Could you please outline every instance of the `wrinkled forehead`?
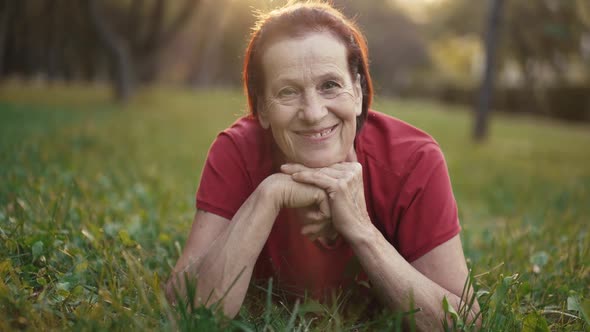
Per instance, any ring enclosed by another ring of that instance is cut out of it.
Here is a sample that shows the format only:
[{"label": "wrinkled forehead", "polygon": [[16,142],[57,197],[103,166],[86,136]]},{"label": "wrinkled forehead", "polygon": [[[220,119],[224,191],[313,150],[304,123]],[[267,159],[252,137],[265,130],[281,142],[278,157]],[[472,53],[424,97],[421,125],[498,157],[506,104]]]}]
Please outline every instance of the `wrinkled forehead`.
[{"label": "wrinkled forehead", "polygon": [[317,32],[308,34],[301,36],[277,39],[267,46],[264,51],[261,58],[262,66],[266,80],[273,80],[281,76],[295,76],[302,75],[313,72],[320,74],[331,71],[344,75],[348,74],[347,52],[343,43],[328,32]]}]

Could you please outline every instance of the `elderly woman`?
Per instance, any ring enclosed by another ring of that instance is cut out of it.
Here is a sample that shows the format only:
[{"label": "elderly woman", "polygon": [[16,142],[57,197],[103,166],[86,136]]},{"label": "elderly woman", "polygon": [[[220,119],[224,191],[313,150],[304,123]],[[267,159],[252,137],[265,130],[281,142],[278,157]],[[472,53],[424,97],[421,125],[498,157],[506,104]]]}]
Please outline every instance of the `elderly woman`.
[{"label": "elderly woman", "polygon": [[[251,279],[274,277],[280,286],[322,298],[327,292],[348,286],[364,278],[393,310],[408,310],[411,302],[422,310],[416,315],[417,326],[424,331],[439,327],[444,315],[441,304],[444,296],[457,309],[464,284],[468,274],[460,240],[457,209],[443,156],[437,143],[427,134],[397,119],[370,110],[372,91],[365,41],[358,29],[340,13],[327,4],[293,4],[267,14],[256,25],[246,52],[244,67],[244,81],[250,112],[220,134],[211,147],[203,171],[196,201],[197,209],[187,243],[167,286],[169,296],[185,292],[182,274],[198,279],[197,302],[202,303],[212,294],[209,304],[227,294],[223,300],[223,310],[230,318],[238,314]],[[356,262],[362,269],[356,276],[347,272]]]}]

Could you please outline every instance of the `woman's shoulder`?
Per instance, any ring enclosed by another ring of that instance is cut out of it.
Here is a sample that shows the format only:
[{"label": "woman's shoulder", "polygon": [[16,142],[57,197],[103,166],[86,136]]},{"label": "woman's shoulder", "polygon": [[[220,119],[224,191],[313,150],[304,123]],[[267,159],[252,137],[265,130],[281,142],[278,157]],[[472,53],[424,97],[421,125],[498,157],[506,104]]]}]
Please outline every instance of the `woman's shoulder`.
[{"label": "woman's shoulder", "polygon": [[227,152],[231,152],[232,149],[240,153],[246,153],[251,155],[264,148],[268,142],[268,135],[256,119],[248,115],[244,115],[237,119],[228,127],[220,132],[213,143],[213,145],[222,145]]},{"label": "woman's shoulder", "polygon": [[209,153],[209,158],[213,155],[223,154],[232,159],[234,164],[238,165],[247,171],[255,182],[258,178],[262,177],[269,172],[272,166],[272,142],[269,133],[261,127],[257,119],[250,116],[242,116],[227,128],[221,131],[213,143]]},{"label": "woman's shoulder", "polygon": [[369,110],[368,116],[363,130],[368,137],[394,140],[394,142],[411,140],[421,142],[435,142],[433,138],[428,133],[402,120],[390,115],[378,112],[373,110]]},{"label": "woman's shoulder", "polygon": [[442,155],[438,144],[434,138],[424,131],[408,123],[390,115],[370,110],[366,121],[359,135],[357,143],[357,148],[370,159],[385,168],[388,168],[397,173],[407,166],[408,162],[417,158],[427,155],[437,156]]},{"label": "woman's shoulder", "polygon": [[227,135],[233,139],[238,140],[246,144],[253,141],[259,140],[263,138],[264,129],[260,125],[257,119],[249,115],[244,115],[235,120],[234,123],[220,133],[220,135]]}]

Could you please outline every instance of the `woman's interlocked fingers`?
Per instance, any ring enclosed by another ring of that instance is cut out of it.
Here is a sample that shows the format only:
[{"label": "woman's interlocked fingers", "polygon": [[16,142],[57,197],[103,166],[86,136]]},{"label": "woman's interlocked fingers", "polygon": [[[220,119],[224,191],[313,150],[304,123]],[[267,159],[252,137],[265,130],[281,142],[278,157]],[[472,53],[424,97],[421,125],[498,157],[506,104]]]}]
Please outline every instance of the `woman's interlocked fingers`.
[{"label": "woman's interlocked fingers", "polygon": [[329,198],[332,221],[336,230],[340,233],[351,233],[360,226],[366,225],[366,222],[370,222],[366,208],[363,183],[362,170],[362,166],[357,162],[342,162],[326,167],[314,169],[298,164],[290,164],[284,165],[280,168],[285,174],[290,174],[295,181],[312,185],[325,190]]}]

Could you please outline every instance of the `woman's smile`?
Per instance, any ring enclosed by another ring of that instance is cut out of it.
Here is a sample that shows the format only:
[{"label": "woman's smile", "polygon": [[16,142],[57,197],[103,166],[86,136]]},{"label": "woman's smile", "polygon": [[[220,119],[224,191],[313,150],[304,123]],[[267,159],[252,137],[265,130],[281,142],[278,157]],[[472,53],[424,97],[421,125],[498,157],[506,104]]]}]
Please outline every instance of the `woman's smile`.
[{"label": "woman's smile", "polygon": [[312,142],[321,142],[327,140],[335,134],[337,129],[338,125],[333,125],[335,126],[323,127],[325,128],[315,129],[295,131],[298,135],[302,136],[306,139],[310,140]]}]

